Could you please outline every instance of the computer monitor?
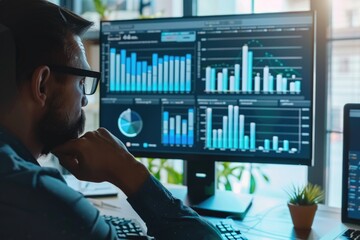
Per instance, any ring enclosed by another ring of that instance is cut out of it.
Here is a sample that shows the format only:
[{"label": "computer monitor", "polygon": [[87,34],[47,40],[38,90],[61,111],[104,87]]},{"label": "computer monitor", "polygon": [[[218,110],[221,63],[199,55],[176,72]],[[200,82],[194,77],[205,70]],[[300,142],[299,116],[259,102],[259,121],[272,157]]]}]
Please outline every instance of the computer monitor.
[{"label": "computer monitor", "polygon": [[360,220],[359,197],[358,198],[360,183],[358,177],[360,173],[359,165],[360,147],[360,143],[358,135],[360,131],[360,103],[349,103],[344,106],[343,127],[343,151],[342,192],[342,222],[347,223],[359,224]]},{"label": "computer monitor", "polygon": [[[187,179],[189,198],[198,207],[200,201],[214,194],[214,161],[220,161],[295,164],[311,165],[313,153],[314,67],[314,13],[309,12],[214,16],[183,18],[166,18],[139,20],[107,21],[101,22],[100,47],[102,79],[100,90],[100,125],[105,127],[122,140],[135,156],[145,157],[178,158],[188,160]],[[247,209],[252,200],[248,200],[243,208]],[[229,205],[230,209],[235,209],[232,203],[216,205]]]}]

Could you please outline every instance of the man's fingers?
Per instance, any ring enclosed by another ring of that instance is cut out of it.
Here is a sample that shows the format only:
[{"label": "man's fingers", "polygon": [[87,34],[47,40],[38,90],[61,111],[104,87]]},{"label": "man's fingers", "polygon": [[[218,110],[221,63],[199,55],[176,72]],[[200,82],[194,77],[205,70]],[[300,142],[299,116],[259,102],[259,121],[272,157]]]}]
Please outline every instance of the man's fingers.
[{"label": "man's fingers", "polygon": [[[121,140],[116,137],[110,132],[106,129],[102,127],[101,127],[99,128],[98,128],[96,132],[98,133],[100,137],[109,142],[115,141],[124,149],[127,151],[128,151],[126,146],[125,145]],[[111,138],[111,141],[110,140]]]},{"label": "man's fingers", "polygon": [[80,137],[79,139],[71,140],[59,146],[55,147],[51,152],[59,158],[66,155],[71,156],[75,156],[79,157],[82,155],[81,151],[81,147],[80,147],[82,139]]},{"label": "man's fingers", "polygon": [[77,159],[75,157],[67,155],[62,155],[64,156],[59,157],[59,160],[60,164],[74,175],[78,175],[77,174],[79,170],[79,163]]}]

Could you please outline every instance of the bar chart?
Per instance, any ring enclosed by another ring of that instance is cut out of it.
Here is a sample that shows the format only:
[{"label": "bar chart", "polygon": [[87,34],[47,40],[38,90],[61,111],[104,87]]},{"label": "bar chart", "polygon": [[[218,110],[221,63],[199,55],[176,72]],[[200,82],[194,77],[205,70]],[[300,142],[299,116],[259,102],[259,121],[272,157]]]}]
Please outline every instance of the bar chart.
[{"label": "bar chart", "polygon": [[[246,66],[242,72],[243,78],[240,77],[241,71],[240,64],[236,64],[231,68],[224,68],[218,69],[210,66],[206,67],[206,83],[205,92],[210,93],[237,93],[241,92],[246,93],[257,93],[294,94],[301,94],[301,83],[295,75],[292,75],[289,79],[285,77],[281,74],[277,74],[275,77],[271,74],[269,66],[265,66],[262,70],[263,75],[257,72],[254,78],[251,77],[252,74],[245,73],[247,68]],[[233,75],[229,75],[230,72]],[[247,79],[242,81],[241,79]]]},{"label": "bar chart", "polygon": [[138,55],[137,52],[130,51],[123,49],[110,48],[109,61],[109,92],[131,92],[158,93],[190,93],[192,89],[192,54],[176,55],[161,55],[158,53],[152,53],[150,59]]},{"label": "bar chart", "polygon": [[194,108],[174,107],[169,107],[164,109],[162,113],[162,144],[168,146],[192,146],[194,143]]},{"label": "bar chart", "polygon": [[258,151],[266,153],[273,152],[282,152],[295,153],[301,150],[301,144],[305,142],[303,136],[308,135],[302,133],[305,132],[301,110],[295,109],[243,108],[233,105],[229,105],[226,107],[201,107],[203,122],[205,131],[204,140],[206,149],[211,150],[234,150],[255,152]]},{"label": "bar chart", "polygon": [[[214,93],[218,94],[225,93],[260,94],[295,95],[304,94],[308,86],[303,84],[312,77],[302,69],[304,57],[303,46],[299,43],[300,35],[281,35],[268,38],[257,34],[257,36],[241,37],[225,36],[221,39],[228,44],[219,46],[214,43],[220,39],[209,36],[202,37],[201,64],[200,75],[204,83],[203,92],[210,94]],[[279,39],[286,39],[287,43],[286,46],[282,40],[280,45]]]}]

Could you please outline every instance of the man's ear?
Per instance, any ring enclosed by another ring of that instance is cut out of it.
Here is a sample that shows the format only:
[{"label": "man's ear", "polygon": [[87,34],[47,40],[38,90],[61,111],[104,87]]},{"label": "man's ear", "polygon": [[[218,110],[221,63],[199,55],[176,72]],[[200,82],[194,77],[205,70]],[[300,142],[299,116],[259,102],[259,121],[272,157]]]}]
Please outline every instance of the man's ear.
[{"label": "man's ear", "polygon": [[44,107],[49,93],[50,93],[49,89],[50,87],[49,83],[50,77],[50,70],[48,66],[42,65],[44,66],[40,66],[35,69],[32,75],[31,82],[31,87],[32,95],[35,101],[35,102],[39,103],[42,107]]}]

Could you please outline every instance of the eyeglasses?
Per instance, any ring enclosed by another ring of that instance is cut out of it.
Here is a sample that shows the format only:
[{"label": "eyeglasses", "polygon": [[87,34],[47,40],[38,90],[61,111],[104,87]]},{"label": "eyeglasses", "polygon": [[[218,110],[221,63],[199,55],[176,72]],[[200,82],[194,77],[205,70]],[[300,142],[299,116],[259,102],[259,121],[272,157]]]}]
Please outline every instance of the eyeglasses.
[{"label": "eyeglasses", "polygon": [[47,66],[53,71],[57,72],[74,75],[77,76],[81,76],[85,77],[84,82],[84,86],[83,90],[85,95],[90,95],[94,94],[97,88],[97,86],[101,76],[100,72],[93,71],[76,68],[71,67],[67,66],[49,65]]}]

